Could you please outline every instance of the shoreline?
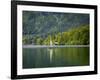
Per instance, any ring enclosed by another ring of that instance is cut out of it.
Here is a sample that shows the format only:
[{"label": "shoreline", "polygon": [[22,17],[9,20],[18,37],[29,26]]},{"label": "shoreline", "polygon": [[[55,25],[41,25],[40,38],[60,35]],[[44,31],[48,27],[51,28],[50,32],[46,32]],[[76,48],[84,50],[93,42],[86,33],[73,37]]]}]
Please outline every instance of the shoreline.
[{"label": "shoreline", "polygon": [[71,47],[90,47],[90,45],[22,45],[22,48],[58,48]]}]

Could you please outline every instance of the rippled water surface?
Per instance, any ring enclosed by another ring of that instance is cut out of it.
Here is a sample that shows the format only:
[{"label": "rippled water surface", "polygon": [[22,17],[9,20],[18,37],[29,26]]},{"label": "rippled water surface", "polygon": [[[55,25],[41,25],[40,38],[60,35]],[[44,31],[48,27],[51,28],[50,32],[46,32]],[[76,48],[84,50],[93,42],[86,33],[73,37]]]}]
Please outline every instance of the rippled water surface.
[{"label": "rippled water surface", "polygon": [[53,67],[60,67],[75,66],[82,66],[89,65],[89,47],[67,47],[59,48],[61,47],[57,48],[48,48],[44,47],[46,48],[23,48],[23,68],[38,68]]}]

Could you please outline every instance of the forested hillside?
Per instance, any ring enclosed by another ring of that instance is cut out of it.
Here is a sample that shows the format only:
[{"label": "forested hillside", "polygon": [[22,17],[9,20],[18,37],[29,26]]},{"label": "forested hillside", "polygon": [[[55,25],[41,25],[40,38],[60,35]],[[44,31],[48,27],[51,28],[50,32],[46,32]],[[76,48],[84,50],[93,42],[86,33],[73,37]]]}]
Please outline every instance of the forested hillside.
[{"label": "forested hillside", "polygon": [[62,45],[75,45],[73,44],[78,45],[82,45],[80,44],[84,45],[88,45],[89,43],[89,26],[87,25],[86,25],[76,28],[71,29],[68,31],[60,33],[60,32],[54,35],[48,35],[48,37],[44,40],[43,41],[41,37],[40,42],[42,44],[48,44],[46,45],[50,44],[50,37],[52,39],[53,43],[53,44]]},{"label": "forested hillside", "polygon": [[50,39],[51,39],[53,44],[56,45],[63,45],[80,44],[89,44],[89,14],[85,14],[71,13],[63,13],[47,12],[41,12],[27,11],[23,11],[23,44],[27,44],[44,45],[49,45],[50,43]]},{"label": "forested hillside", "polygon": [[24,35],[23,38],[23,44],[30,44],[45,45],[49,45],[50,44],[50,40],[52,40],[54,46],[55,45],[69,45],[74,44],[79,45],[83,44],[81,45],[88,45],[89,43],[89,26],[87,25],[82,26],[77,28],[70,29],[69,31],[61,32],[55,34],[49,35],[48,36],[44,38],[40,36],[35,37],[31,35],[26,35],[28,36]]}]

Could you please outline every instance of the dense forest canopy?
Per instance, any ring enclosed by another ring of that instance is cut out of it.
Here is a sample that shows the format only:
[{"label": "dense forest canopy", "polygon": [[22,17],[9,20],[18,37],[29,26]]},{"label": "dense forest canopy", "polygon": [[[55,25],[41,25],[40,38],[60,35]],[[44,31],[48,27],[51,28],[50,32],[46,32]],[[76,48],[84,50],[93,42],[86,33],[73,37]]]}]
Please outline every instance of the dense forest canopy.
[{"label": "dense forest canopy", "polygon": [[47,12],[31,11],[23,11],[23,18],[22,16],[23,22],[23,44],[30,44],[45,45],[49,45],[50,43],[50,37],[52,40],[53,44],[61,45],[80,44],[89,44],[89,14],[70,13],[65,13],[51,12]]}]

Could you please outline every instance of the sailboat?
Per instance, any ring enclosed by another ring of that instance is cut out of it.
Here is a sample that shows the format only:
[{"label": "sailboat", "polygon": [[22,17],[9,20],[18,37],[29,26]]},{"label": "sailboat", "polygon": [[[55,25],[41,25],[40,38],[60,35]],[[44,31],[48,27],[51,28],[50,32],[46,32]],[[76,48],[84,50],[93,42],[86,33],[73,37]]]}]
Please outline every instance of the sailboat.
[{"label": "sailboat", "polygon": [[52,61],[53,49],[52,50],[53,43],[50,35],[50,46],[48,50],[50,55],[50,62],[52,62]]},{"label": "sailboat", "polygon": [[50,35],[50,47],[54,46],[53,45],[53,43]]}]

